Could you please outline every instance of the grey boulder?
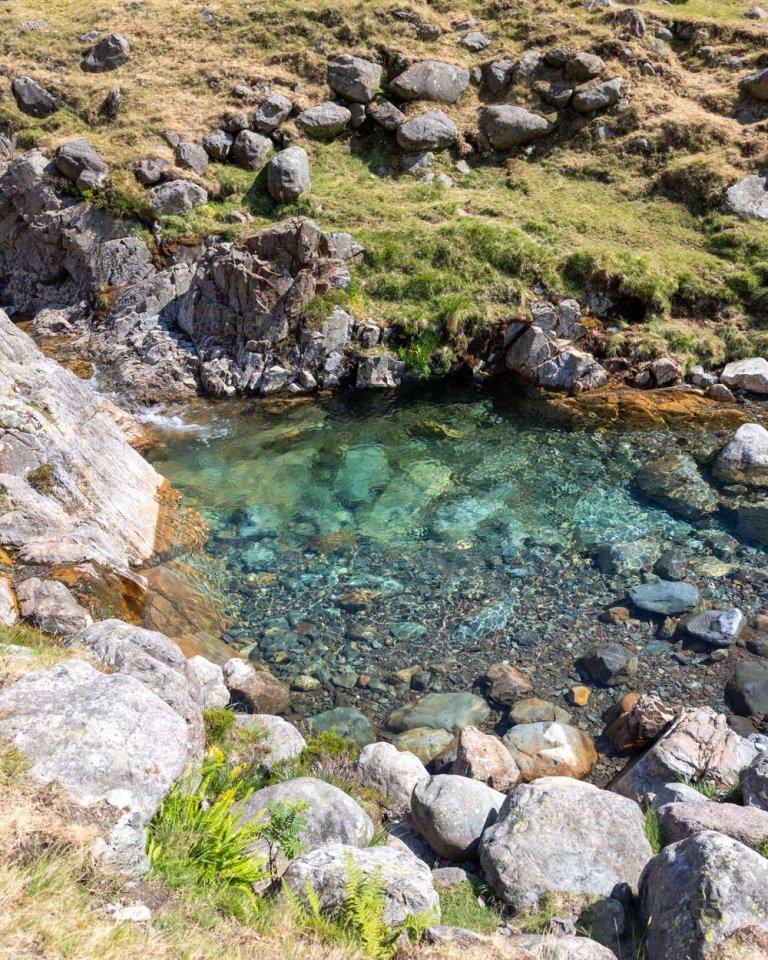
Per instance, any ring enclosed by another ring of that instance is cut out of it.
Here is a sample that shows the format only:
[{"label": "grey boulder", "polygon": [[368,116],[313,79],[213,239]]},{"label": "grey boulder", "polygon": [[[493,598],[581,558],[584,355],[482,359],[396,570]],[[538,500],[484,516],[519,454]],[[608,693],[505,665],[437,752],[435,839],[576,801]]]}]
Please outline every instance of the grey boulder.
[{"label": "grey boulder", "polygon": [[320,139],[330,139],[342,133],[350,123],[352,115],[349,109],[333,102],[329,101],[306,110],[299,114],[296,120],[297,126],[307,135]]},{"label": "grey boulder", "polygon": [[23,76],[13,79],[11,87],[18,109],[24,114],[41,119],[49,116],[59,109],[59,104],[52,94],[29,77]]},{"label": "grey boulder", "polygon": [[514,951],[513,956],[519,960],[615,960],[615,953],[594,940],[584,936],[539,934],[526,934],[503,939],[505,943]]},{"label": "grey boulder", "polygon": [[768,487],[768,430],[756,423],[747,423],[738,428],[718,457],[713,468],[714,475],[723,482],[742,484],[758,487]]},{"label": "grey boulder", "polygon": [[[690,960],[706,960],[711,957],[760,957],[768,947],[768,860],[733,839],[714,832],[703,832],[667,847],[646,866],[640,881],[640,898],[641,918],[646,925],[644,940],[649,960],[670,960],[675,957]],[[752,947],[753,952],[738,953],[735,948],[742,946]],[[734,949],[733,953],[726,951],[726,944]]]},{"label": "grey boulder", "polygon": [[274,132],[290,114],[293,107],[292,102],[282,94],[277,93],[266,97],[255,110],[253,116],[253,126],[259,132],[267,134]]},{"label": "grey boulder", "polygon": [[260,134],[249,130],[243,130],[236,135],[231,150],[231,159],[236,163],[246,169],[257,169],[261,167],[273,149],[274,145],[271,139]]},{"label": "grey boulder", "polygon": [[768,177],[758,174],[748,176],[727,188],[724,195],[722,205],[725,211],[741,217],[752,217],[763,220],[768,219]]},{"label": "grey boulder", "polygon": [[223,162],[228,158],[234,141],[234,135],[223,130],[214,130],[205,135],[202,142],[202,145],[209,157],[214,161]]},{"label": "grey boulder", "polygon": [[585,783],[565,777],[547,777],[517,787],[508,795],[495,824],[484,833],[479,847],[480,861],[487,878],[497,895],[506,903],[518,909],[536,906],[550,894],[608,896],[616,884],[623,883],[636,888],[642,870],[653,854],[645,835],[642,809],[635,802]]},{"label": "grey boulder", "polygon": [[753,760],[741,773],[741,783],[744,805],[757,807],[768,812],[768,752],[761,752]]},{"label": "grey boulder", "polygon": [[391,81],[388,89],[392,95],[402,100],[424,100],[449,104],[456,103],[464,93],[469,83],[469,72],[465,68],[443,62],[430,60],[413,64]]},{"label": "grey boulder", "polygon": [[443,111],[428,111],[420,116],[406,120],[397,129],[396,135],[398,144],[405,152],[416,153],[427,151],[438,151],[449,147],[456,143],[458,136],[458,132],[455,124]]},{"label": "grey boulder", "polygon": [[739,82],[740,90],[760,100],[768,100],[768,67],[745,77]]},{"label": "grey boulder", "polygon": [[381,100],[373,104],[370,104],[367,109],[368,115],[380,126],[385,130],[392,132],[396,130],[406,119],[405,114],[387,100]]},{"label": "grey boulder", "polygon": [[659,808],[658,815],[665,844],[671,844],[705,831],[713,831],[736,840],[753,849],[757,849],[768,837],[768,813],[754,806],[742,806],[730,803],[698,802],[689,803],[679,802],[668,804]]},{"label": "grey boulder", "polygon": [[50,669],[31,674],[0,692],[0,741],[18,750],[26,759],[30,776],[37,781],[60,783],[80,807],[94,808],[101,833],[93,852],[101,863],[117,867],[121,872],[136,875],[146,871],[146,827],[172,784],[186,769],[189,752],[187,724],[177,713],[135,678],[121,674],[106,675],[80,660],[71,660]]},{"label": "grey boulder", "polygon": [[118,68],[128,61],[130,53],[130,47],[126,39],[120,34],[112,33],[102,39],[88,52],[81,62],[80,66],[83,71],[95,73],[111,71]]},{"label": "grey boulder", "polygon": [[572,80],[579,83],[593,79],[601,75],[605,68],[605,63],[602,58],[596,55],[588,53],[580,53],[568,60],[565,66],[565,75],[568,80]]},{"label": "grey boulder", "polygon": [[297,146],[292,146],[280,152],[271,159],[267,168],[268,180],[268,190],[273,200],[279,203],[293,202],[311,189],[309,159],[305,150]]},{"label": "grey boulder", "polygon": [[390,743],[378,742],[364,747],[359,756],[356,766],[357,777],[362,786],[373,789],[388,799],[396,811],[410,810],[411,795],[416,784],[430,777],[420,759],[409,751],[400,751]]},{"label": "grey boulder", "polygon": [[16,595],[21,617],[31,622],[41,630],[52,635],[68,636],[92,623],[92,618],[86,609],[79,605],[64,583],[32,577],[21,582],[16,588]]},{"label": "grey boulder", "polygon": [[761,716],[768,714],[768,663],[761,661],[746,660],[738,663],[726,686],[725,695],[727,701],[737,715],[748,717]]},{"label": "grey boulder", "polygon": [[320,915],[333,917],[338,915],[345,902],[349,868],[351,864],[368,877],[377,875],[384,886],[384,923],[391,928],[397,928],[410,916],[431,912],[436,921],[440,916],[439,897],[434,888],[430,868],[407,851],[385,845],[364,849],[337,843],[332,843],[302,855],[292,862],[284,876],[284,881],[297,897],[307,904],[307,886],[318,896]]},{"label": "grey boulder", "polygon": [[728,647],[737,642],[745,622],[744,617],[740,610],[733,608],[725,611],[719,610],[708,610],[696,615],[686,623],[685,630],[690,636],[703,641],[714,647]]},{"label": "grey boulder", "polygon": [[545,118],[518,106],[508,105],[482,107],[479,114],[480,133],[495,150],[506,150],[532,142],[550,133],[553,127]]},{"label": "grey boulder", "polygon": [[221,667],[202,656],[196,655],[188,660],[188,668],[193,675],[199,691],[198,698],[202,710],[210,710],[223,709],[228,705],[230,697],[229,691],[225,684]]},{"label": "grey boulder", "polygon": [[762,357],[755,357],[731,362],[724,369],[720,377],[722,383],[733,389],[742,389],[757,394],[764,395],[768,394],[768,360]]},{"label": "grey boulder", "polygon": [[355,388],[360,389],[391,389],[399,386],[406,367],[404,362],[386,354],[379,354],[374,356],[363,357],[359,363],[356,375]]},{"label": "grey boulder", "polygon": [[202,187],[195,183],[185,180],[176,180],[158,185],[148,192],[151,212],[157,216],[164,216],[169,215],[182,216],[208,201],[208,194]]},{"label": "grey boulder", "polygon": [[577,90],[574,95],[572,103],[575,110],[580,113],[587,114],[610,107],[617,103],[621,93],[622,79],[617,77],[588,88]]},{"label": "grey boulder", "polygon": [[177,145],[174,152],[175,161],[177,165],[182,168],[191,170],[199,176],[203,175],[208,165],[209,160],[208,154],[203,146],[195,141],[185,140],[181,140]]},{"label": "grey boulder", "polygon": [[330,61],[328,68],[328,83],[331,89],[345,100],[355,103],[369,103],[374,97],[381,81],[382,67],[378,64],[368,60],[346,54],[341,54]]},{"label": "grey boulder", "polygon": [[62,145],[55,151],[54,162],[57,169],[61,173],[81,190],[90,190],[102,188],[107,179],[110,169],[86,138],[78,138]]},{"label": "grey boulder", "polygon": [[668,616],[684,613],[694,609],[699,601],[699,591],[694,585],[682,582],[660,580],[637,585],[629,590],[630,599],[638,608],[645,611]]},{"label": "grey boulder", "polygon": [[484,830],[495,822],[505,798],[504,794],[472,779],[451,775],[438,775],[416,783],[411,800],[411,815],[420,832],[434,852],[445,859],[461,862],[476,858],[478,845]]}]

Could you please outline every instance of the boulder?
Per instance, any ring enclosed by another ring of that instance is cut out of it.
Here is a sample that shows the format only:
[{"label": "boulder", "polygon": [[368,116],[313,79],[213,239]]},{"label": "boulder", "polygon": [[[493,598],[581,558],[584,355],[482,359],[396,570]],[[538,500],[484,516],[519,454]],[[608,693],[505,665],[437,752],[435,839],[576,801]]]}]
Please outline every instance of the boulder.
[{"label": "boulder", "polygon": [[78,138],[62,145],[56,150],[54,157],[54,163],[59,172],[83,191],[101,188],[105,183],[109,174],[109,168],[86,138]]},{"label": "boulder", "polygon": [[[504,944],[508,946],[516,960],[615,960],[616,955],[607,947],[588,937],[573,935],[526,934],[504,938]],[[611,0],[602,0],[602,2],[611,3]]]},{"label": "boulder", "polygon": [[292,102],[282,94],[276,93],[264,98],[253,113],[253,125],[256,131],[265,134],[271,134],[288,118],[293,108]]},{"label": "boulder", "polygon": [[455,734],[449,730],[427,727],[418,727],[405,731],[393,738],[392,743],[397,750],[411,752],[424,764],[428,764],[446,751],[449,751],[456,741]]},{"label": "boulder", "polygon": [[276,154],[270,161],[267,169],[268,177],[268,190],[273,200],[279,203],[293,202],[311,189],[309,159],[305,150],[297,146],[293,146]]},{"label": "boulder", "polygon": [[509,59],[504,59],[488,63],[483,71],[483,81],[489,93],[493,96],[497,96],[503,92],[510,83],[513,64]]},{"label": "boulder", "polygon": [[696,960],[743,956],[748,958],[761,956],[759,951],[752,953],[728,952],[726,946],[736,947],[743,935],[743,944],[768,947],[768,861],[737,841],[714,832],[702,832],[667,847],[647,864],[640,880],[640,908],[642,921],[646,924],[644,943],[650,960],[669,960],[674,957]]},{"label": "boulder", "polygon": [[181,168],[191,170],[199,176],[203,175],[208,165],[209,160],[208,155],[204,147],[199,143],[189,140],[181,140],[175,148],[174,155],[176,165]]},{"label": "boulder", "polygon": [[85,649],[92,659],[114,672],[129,675],[141,682],[179,714],[186,721],[192,761],[199,761],[202,757],[205,739],[199,696],[200,692],[195,673],[189,668],[187,659],[176,644],[162,633],[144,629],[116,619],[110,619],[89,626],[74,635],[68,642],[68,646]]},{"label": "boulder", "polygon": [[503,705],[509,706],[529,694],[533,689],[532,684],[524,674],[511,665],[504,663],[496,663],[489,668],[485,678],[489,685],[488,694],[491,699]]},{"label": "boulder", "polygon": [[503,739],[521,773],[522,779],[527,782],[543,777],[559,776],[578,778],[585,777],[597,760],[597,754],[589,737],[580,730],[565,723],[551,722],[540,722],[516,725],[506,733]]},{"label": "boulder", "polygon": [[335,843],[364,847],[373,836],[374,827],[370,818],[354,800],[338,788],[325,781],[309,777],[302,777],[276,784],[257,791],[237,807],[236,812],[244,823],[261,816],[268,817],[267,808],[270,804],[281,802],[306,803],[307,807],[302,815],[306,822],[300,833],[300,839],[305,853]]},{"label": "boulder", "polygon": [[406,367],[405,363],[387,354],[379,354],[374,356],[363,357],[360,361],[357,370],[355,385],[356,389],[391,389],[399,386]]},{"label": "boulder", "polygon": [[616,20],[617,24],[624,28],[624,35],[631,38],[642,39],[646,33],[646,26],[644,18],[641,12],[636,9],[627,9],[622,11],[617,15]]},{"label": "boulder", "polygon": [[429,111],[419,116],[405,120],[397,129],[396,135],[398,144],[405,151],[411,153],[418,153],[426,151],[437,151],[448,148],[456,143],[458,136],[457,128],[451,119],[441,111]]},{"label": "boulder", "polygon": [[381,81],[382,73],[381,65],[365,59],[346,54],[342,54],[331,60],[328,67],[328,84],[333,91],[346,101],[365,104],[373,100]]},{"label": "boulder", "polygon": [[93,852],[100,861],[132,876],[144,872],[148,866],[146,855],[146,827],[174,781],[185,772],[189,755],[188,728],[182,717],[135,678],[122,674],[106,675],[80,660],[71,660],[46,670],[31,674],[0,692],[0,742],[17,750],[26,758],[29,774],[35,781],[60,783],[77,805],[93,810],[101,835]]},{"label": "boulder", "polygon": [[768,100],[768,67],[747,76],[741,79],[739,86],[742,91],[760,100]]},{"label": "boulder", "polygon": [[726,686],[725,693],[726,700],[735,712],[743,717],[762,716],[768,714],[768,663],[751,660],[741,662],[737,665]]},{"label": "boulder", "polygon": [[343,739],[356,742],[364,746],[373,742],[376,738],[375,729],[369,718],[356,708],[346,707],[337,707],[309,718],[307,722],[313,732],[333,732]]},{"label": "boulder", "polygon": [[461,862],[476,858],[478,844],[485,829],[496,821],[498,812],[505,800],[505,795],[482,783],[462,776],[438,775],[416,783],[411,799],[411,814],[415,824],[433,851],[439,856],[449,860]]},{"label": "boulder", "polygon": [[350,123],[352,115],[349,109],[331,101],[321,104],[301,112],[296,119],[297,126],[309,136],[319,139],[330,139],[342,133]]},{"label": "boulder", "polygon": [[768,750],[757,754],[750,764],[742,770],[740,779],[744,805],[757,807],[764,811],[768,811]]},{"label": "boulder", "polygon": [[61,636],[68,636],[89,625],[93,622],[89,612],[79,604],[66,586],[61,582],[31,577],[17,585],[16,592],[21,618],[29,621],[46,633]]},{"label": "boulder", "polygon": [[761,174],[754,174],[748,176],[729,187],[725,192],[722,204],[724,211],[742,217],[751,217],[762,220],[768,219],[768,178]]},{"label": "boulder", "polygon": [[261,167],[275,146],[269,138],[249,130],[243,130],[235,137],[231,151],[231,159],[236,163],[246,169],[257,169]]},{"label": "boulder", "polygon": [[491,44],[492,40],[479,31],[471,31],[459,39],[457,43],[472,52],[480,52]]},{"label": "boulder", "polygon": [[567,79],[580,83],[593,79],[601,75],[605,68],[605,63],[602,58],[596,55],[588,53],[580,53],[567,61],[565,65],[565,75]]},{"label": "boulder", "polygon": [[709,610],[698,614],[686,622],[685,629],[690,636],[703,641],[714,647],[730,647],[738,640],[745,622],[744,617],[740,610],[733,608],[726,611],[716,610]]},{"label": "boulder", "polygon": [[404,122],[406,118],[404,113],[387,100],[381,100],[368,106],[367,111],[368,115],[380,126],[385,130],[393,133]]},{"label": "boulder", "polygon": [[618,643],[611,643],[606,646],[589,654],[584,661],[584,666],[594,680],[608,687],[615,686],[629,681],[637,673],[638,665],[638,658],[634,656],[622,645]]},{"label": "boulder", "polygon": [[565,777],[545,777],[535,782],[518,786],[508,795],[495,824],[484,833],[479,848],[480,861],[489,882],[500,899],[517,909],[537,906],[549,895],[588,896],[607,897],[618,883],[636,887],[643,868],[653,855],[644,831],[644,820],[641,808],[634,802],[588,784]]},{"label": "boulder", "polygon": [[261,714],[280,714],[288,709],[290,698],[289,688],[265,670],[259,672],[248,662],[239,658],[232,658],[223,665],[222,669],[225,684],[230,692],[232,703],[240,705],[250,712]]},{"label": "boulder", "polygon": [[182,216],[199,206],[208,202],[208,194],[202,187],[195,183],[185,180],[175,180],[155,186],[148,194],[150,207],[154,216]]},{"label": "boulder", "polygon": [[137,181],[143,186],[148,187],[156,185],[162,180],[163,174],[167,166],[166,162],[162,160],[156,160],[148,158],[143,158],[137,161],[133,169],[134,175]]},{"label": "boulder", "polygon": [[768,430],[756,423],[746,423],[737,429],[715,462],[713,469],[714,476],[726,483],[745,484],[756,487],[768,487]]},{"label": "boulder", "polygon": [[665,845],[672,844],[705,831],[713,831],[733,839],[753,849],[757,850],[768,837],[768,811],[762,810],[755,806],[742,806],[730,803],[696,802],[677,802],[667,804],[658,808],[658,815]]},{"label": "boulder", "polygon": [[496,150],[506,150],[532,142],[550,133],[553,127],[545,118],[518,106],[508,105],[482,107],[479,114],[480,135]]},{"label": "boulder", "polygon": [[234,136],[230,133],[220,129],[211,131],[204,136],[202,145],[209,157],[213,160],[219,162],[225,162],[229,156],[234,140]]},{"label": "boulder", "polygon": [[760,395],[768,395],[768,361],[763,356],[730,362],[724,369],[720,378],[725,385],[733,389],[742,389]]},{"label": "boulder", "polygon": [[659,554],[659,546],[656,541],[640,538],[630,542],[616,542],[600,544],[598,548],[597,563],[601,571],[608,576],[624,576],[652,570]]},{"label": "boulder", "polygon": [[52,94],[29,77],[23,76],[15,78],[12,82],[11,89],[18,109],[26,115],[42,119],[47,117],[54,113],[60,108],[60,104]]},{"label": "boulder", "polygon": [[756,757],[758,750],[753,742],[740,736],[729,728],[726,717],[705,708],[684,708],[678,718],[645,754],[626,768],[612,784],[612,789],[641,803],[649,802],[664,785],[673,781],[705,782],[722,791],[731,789],[738,776]]},{"label": "boulder", "polygon": [[666,706],[658,695],[650,694],[639,696],[635,694],[627,694],[614,709],[606,732],[610,740],[622,751],[629,748],[640,749],[648,746],[657,740],[670,726],[675,719],[675,713]]},{"label": "boulder", "polygon": [[0,576],[0,625],[5,626],[11,626],[17,622],[18,618],[18,608],[10,577]]},{"label": "boulder", "polygon": [[587,114],[610,107],[617,103],[621,93],[622,79],[618,77],[597,84],[591,87],[577,90],[573,97],[572,103],[575,110],[580,113]]},{"label": "boulder", "polygon": [[679,782],[662,785],[651,799],[651,807],[656,810],[668,805],[679,804],[691,805],[696,804],[708,804],[712,802],[700,792],[688,784]]},{"label": "boulder", "polygon": [[364,849],[338,843],[331,843],[311,852],[304,853],[293,861],[284,876],[284,881],[297,897],[306,903],[308,885],[317,896],[321,915],[332,917],[339,913],[345,901],[349,865],[353,866],[367,876],[378,875],[384,888],[384,923],[391,928],[396,928],[410,916],[431,912],[435,920],[439,920],[440,912],[439,898],[433,884],[429,867],[408,852],[394,847],[380,846]]},{"label": "boulder", "polygon": [[457,102],[465,91],[469,83],[469,71],[462,67],[438,61],[422,61],[409,67],[390,82],[388,87],[390,94],[402,100],[426,100],[434,102],[453,104]]},{"label": "boulder", "polygon": [[518,783],[521,778],[520,772],[505,745],[497,737],[484,733],[477,728],[469,726],[464,728],[459,735],[456,759],[451,770],[452,774],[477,780],[495,789],[505,793]]},{"label": "boulder", "polygon": [[386,724],[389,730],[397,732],[423,727],[458,731],[469,725],[477,725],[485,721],[491,713],[487,703],[481,698],[469,693],[431,693],[416,701],[405,704],[391,713]]},{"label": "boulder", "polygon": [[126,39],[121,34],[113,33],[103,38],[85,55],[80,64],[81,69],[86,72],[97,73],[111,71],[118,68],[126,63],[130,54],[130,47]]},{"label": "boulder", "polygon": [[257,764],[271,770],[279,763],[299,756],[306,746],[306,741],[296,727],[280,717],[268,714],[236,714],[234,723],[237,729],[252,731],[257,738],[249,755],[242,758],[248,762]]},{"label": "boulder", "polygon": [[694,459],[687,454],[679,453],[671,453],[663,455],[654,461],[647,461],[636,475],[635,481],[643,494],[650,500],[658,503],[687,520],[695,520],[716,512],[719,506],[719,498],[702,476]]},{"label": "boulder", "polygon": [[418,782],[428,779],[429,775],[421,760],[414,754],[408,751],[400,751],[390,743],[379,742],[366,745],[359,755],[356,766],[357,778],[361,785],[375,790],[389,800],[394,810],[400,812],[409,810],[412,792]]},{"label": "boulder", "polygon": [[230,694],[224,682],[223,672],[221,666],[208,660],[204,656],[197,655],[188,660],[188,669],[194,677],[199,691],[198,699],[202,710],[210,710],[223,709],[229,704]]},{"label": "boulder", "polygon": [[567,711],[551,702],[537,697],[526,697],[513,703],[509,711],[509,719],[511,724],[526,724],[555,721],[561,723],[568,723],[570,716]]},{"label": "boulder", "polygon": [[576,392],[592,389],[606,384],[608,380],[607,372],[592,355],[576,348],[570,340],[559,338],[534,324],[515,322],[508,330],[508,347],[505,359],[507,369],[538,385],[548,389]]},{"label": "boulder", "polygon": [[699,601],[699,591],[693,584],[681,582],[659,580],[637,585],[629,590],[630,599],[638,608],[645,611],[668,616],[684,613],[694,609]]}]

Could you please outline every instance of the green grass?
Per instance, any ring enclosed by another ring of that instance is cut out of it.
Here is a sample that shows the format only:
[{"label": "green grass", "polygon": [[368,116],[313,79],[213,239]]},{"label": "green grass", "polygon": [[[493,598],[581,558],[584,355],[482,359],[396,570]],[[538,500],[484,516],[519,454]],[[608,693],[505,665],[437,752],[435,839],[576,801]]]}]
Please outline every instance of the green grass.
[{"label": "green grass", "polygon": [[658,814],[656,810],[652,808],[648,808],[644,813],[644,829],[645,835],[652,849],[654,855],[660,853],[664,845]]},{"label": "green grass", "polygon": [[440,888],[441,918],[442,924],[464,928],[488,935],[495,933],[504,918],[504,909],[495,898],[491,890],[483,884],[470,882],[463,882]]}]

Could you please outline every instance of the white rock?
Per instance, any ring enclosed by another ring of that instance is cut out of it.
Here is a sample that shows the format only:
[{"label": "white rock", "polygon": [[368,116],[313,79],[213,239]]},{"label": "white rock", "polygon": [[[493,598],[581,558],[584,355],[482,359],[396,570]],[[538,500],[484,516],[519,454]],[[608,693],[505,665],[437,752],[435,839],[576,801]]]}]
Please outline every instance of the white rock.
[{"label": "white rock", "polygon": [[365,746],[361,752],[357,762],[357,770],[358,780],[362,785],[376,790],[392,802],[394,809],[407,811],[410,807],[411,795],[416,784],[429,778],[429,774],[420,759],[409,751],[400,751],[390,743],[379,742]]},{"label": "white rock", "polygon": [[742,389],[758,394],[768,394],[768,360],[762,357],[755,357],[728,363],[721,375],[721,381],[731,388]]},{"label": "white rock", "polygon": [[228,705],[230,696],[229,691],[224,682],[222,667],[199,655],[192,657],[189,661],[189,669],[196,678],[199,685],[199,698],[201,709],[206,710],[222,709]]}]

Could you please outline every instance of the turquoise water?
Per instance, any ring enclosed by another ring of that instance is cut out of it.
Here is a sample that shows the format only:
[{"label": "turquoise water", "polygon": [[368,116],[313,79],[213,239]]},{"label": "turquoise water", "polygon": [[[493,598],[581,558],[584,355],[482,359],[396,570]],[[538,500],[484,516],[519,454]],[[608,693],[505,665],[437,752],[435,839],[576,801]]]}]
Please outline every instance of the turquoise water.
[{"label": "turquoise water", "polygon": [[349,394],[308,401],[205,404],[186,415],[186,422],[161,431],[152,460],[211,525],[208,552],[220,586],[237,602],[239,615],[227,638],[255,658],[268,660],[280,675],[311,674],[327,685],[330,677],[365,672],[377,684],[391,670],[417,660],[427,668],[473,651],[489,660],[559,636],[570,621],[591,625],[604,605],[618,601],[624,593],[599,573],[592,558],[598,544],[647,538],[686,550],[693,563],[710,558],[691,524],[639,496],[632,480],[643,463],[680,444],[695,448],[692,438],[660,430],[573,430],[548,417],[547,403],[513,394],[506,383],[488,386],[455,386],[409,394]]}]

